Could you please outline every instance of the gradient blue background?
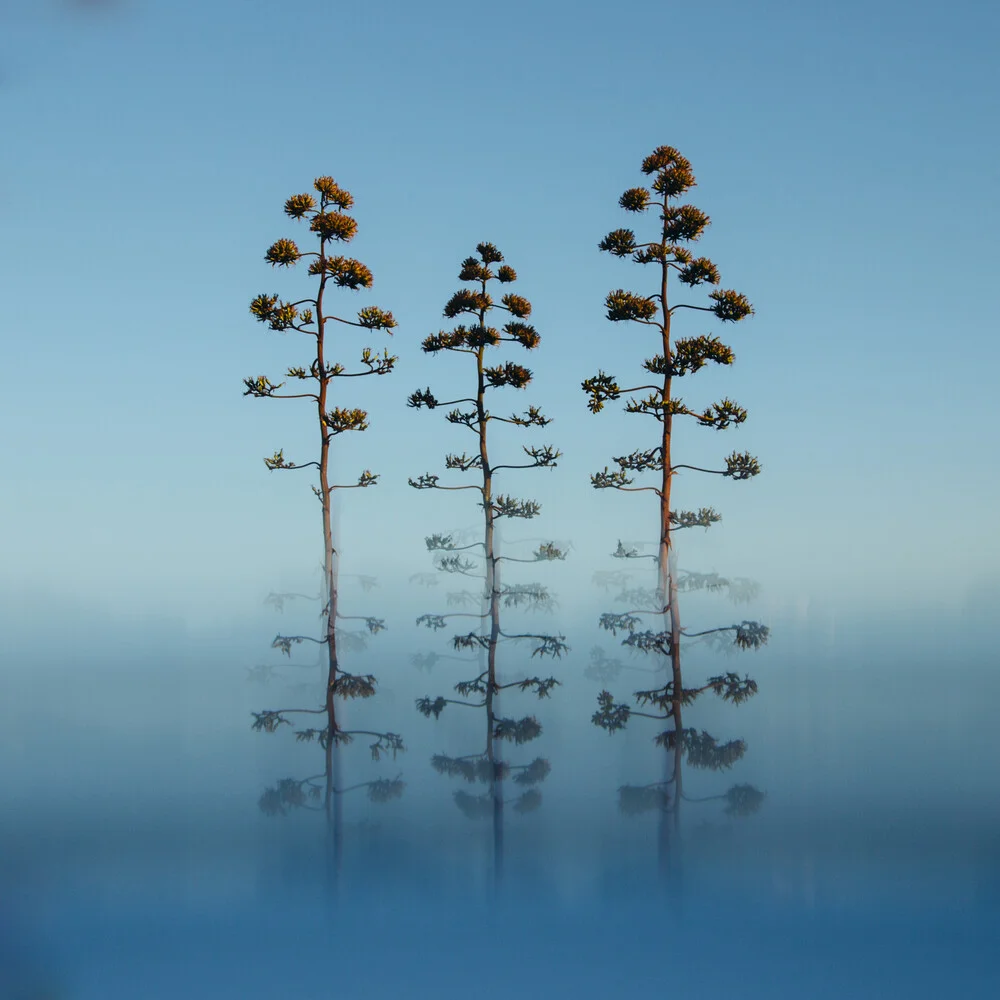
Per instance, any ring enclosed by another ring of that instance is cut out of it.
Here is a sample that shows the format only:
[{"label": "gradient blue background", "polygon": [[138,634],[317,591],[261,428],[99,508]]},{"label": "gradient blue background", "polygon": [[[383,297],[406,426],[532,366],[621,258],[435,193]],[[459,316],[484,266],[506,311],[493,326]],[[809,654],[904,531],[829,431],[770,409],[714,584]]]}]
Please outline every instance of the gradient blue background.
[{"label": "gradient blue background", "polygon": [[[424,357],[419,341],[438,329],[461,262],[481,239],[497,243],[519,275],[543,343],[523,360],[536,379],[509,407],[538,402],[555,422],[546,430],[496,436],[499,455],[517,457],[521,442],[556,444],[565,454],[555,471],[510,474],[501,489],[542,501],[542,517],[507,528],[508,539],[555,538],[572,546],[568,560],[510,576],[549,583],[561,604],[547,624],[566,633],[572,654],[552,667],[565,684],[540,713],[553,766],[544,807],[510,837],[513,883],[538,890],[539,936],[519,954],[517,910],[498,910],[502,942],[545,982],[612,993],[622,967],[632,988],[660,982],[643,963],[662,939],[640,885],[655,848],[649,823],[629,826],[613,811],[617,785],[656,779],[648,728],[609,738],[587,723],[599,685],[584,675],[592,645],[615,646],[594,624],[611,599],[591,582],[619,540],[647,542],[655,531],[650,499],[591,490],[588,477],[618,454],[652,443],[652,422],[587,410],[579,382],[602,368],[627,381],[654,348],[644,331],[604,320],[607,290],[643,286],[644,271],[596,251],[606,231],[635,223],[616,204],[655,145],[672,144],[691,160],[699,182],[690,199],[714,219],[701,247],[758,311],[733,329],[681,312],[680,333],[719,332],[737,351],[735,367],[693,377],[684,400],[699,406],[729,394],[751,411],[746,426],[721,434],[688,426],[678,436],[677,459],[712,466],[734,449],[758,454],[764,474],[747,483],[679,475],[677,502],[721,510],[723,524],[680,536],[681,566],[759,580],[762,593],[748,608],[700,594],[684,604],[693,628],[754,616],[773,627],[771,645],[738,664],[761,680],[761,695],[739,711],[713,704],[696,721],[751,745],[737,776],[768,791],[767,805],[723,851],[692,852],[686,920],[672,928],[681,986],[696,995],[896,996],[995,995],[988,934],[998,910],[998,794],[991,714],[1000,691],[991,625],[999,596],[995,409],[999,12],[985,3],[657,3],[266,3],[249,0],[10,0],[0,8],[0,282],[4,293],[0,520],[1,729],[4,869],[0,969],[53,967],[78,996],[126,996],[146,976],[148,996],[171,995],[177,970],[197,966],[202,991],[272,989],[294,964],[302,987],[328,985],[314,876],[323,832],[305,816],[277,826],[256,813],[262,787],[316,769],[316,747],[249,732],[249,712],[320,691],[310,649],[287,662],[267,646],[275,632],[314,629],[315,606],[262,607],[269,591],[316,589],[319,513],[305,474],[267,474],[264,454],[311,460],[317,432],[308,406],[243,398],[241,379],[303,363],[311,343],[264,330],[247,311],[259,291],[293,297],[305,278],[264,263],[266,247],[300,228],[281,213],[284,200],[327,172],[354,193],[360,232],[350,251],[375,271],[373,292],[340,296],[346,314],[372,302],[396,313],[395,336],[347,334],[339,359],[388,343],[401,360],[391,377],[352,381],[340,403],[370,410],[371,430],[338,440],[337,474],[348,483],[366,466],[383,476],[377,489],[347,492],[340,508],[345,573],[377,576],[372,595],[345,588],[346,611],[383,615],[391,628],[351,664],[380,675],[380,699],[356,712],[405,733],[406,800],[349,814],[384,831],[353,843],[361,871],[390,871],[398,888],[358,893],[354,927],[381,927],[416,964],[440,931],[445,978],[407,981],[456,996],[487,958],[447,891],[482,885],[488,840],[465,827],[428,755],[464,752],[473,723],[417,717],[412,698],[446,689],[453,668],[416,671],[411,653],[448,650],[446,636],[411,630],[415,614],[441,609],[444,586],[425,591],[408,578],[431,567],[422,537],[475,522],[468,494],[417,494],[405,482],[463,448],[469,435],[404,400],[428,384],[443,397],[462,384],[462,359]],[[361,992],[402,988],[404,966],[381,965],[359,929],[341,984]],[[389,774],[359,752],[357,781]],[[247,683],[248,667],[275,667],[269,686]],[[520,985],[505,966],[483,995]],[[611,686],[627,697],[638,675],[624,674]],[[434,913],[415,930],[412,899]],[[728,941],[728,963],[704,942]],[[708,775],[706,794],[729,783]]]},{"label": "gradient blue background", "polygon": [[[759,454],[765,474],[745,485],[687,476],[677,484],[682,505],[716,504],[726,521],[697,543],[699,567],[763,578],[772,594],[851,595],[862,603],[941,601],[928,577],[948,580],[951,603],[996,584],[994,372],[998,358],[992,290],[997,259],[997,12],[984,3],[842,3],[835,6],[721,3],[709,10],[673,3],[344,4],[42,0],[3,7],[0,96],[6,152],[0,177],[5,359],[1,579],[7,608],[40,605],[205,624],[244,611],[268,590],[296,585],[313,558],[316,506],[304,478],[267,476],[262,455],[312,456],[315,434],[307,407],[242,398],[241,378],[298,364],[309,346],[256,325],[246,307],[258,291],[294,292],[298,279],[262,262],[268,244],[298,228],[280,211],[285,197],[329,172],[354,192],[360,232],[351,249],[375,271],[374,292],[343,296],[345,312],[370,302],[392,309],[401,323],[390,345],[401,359],[393,376],[349,385],[343,402],[370,409],[371,431],[343,442],[339,465],[348,483],[367,465],[383,475],[380,487],[344,498],[347,562],[420,568],[435,504],[405,486],[406,476],[440,469],[443,451],[462,448],[462,431],[403,404],[417,386],[454,387],[452,360],[422,356],[419,341],[438,328],[461,261],[482,238],[496,242],[516,268],[544,341],[529,358],[536,382],[513,403],[538,401],[555,422],[530,440],[554,442],[566,455],[556,472],[523,474],[508,487],[546,503],[537,533],[562,535],[595,559],[613,550],[623,522],[648,517],[648,500],[592,492],[587,477],[653,429],[610,411],[591,417],[578,384],[600,367],[626,378],[651,351],[643,329],[607,323],[602,305],[607,289],[641,283],[643,271],[596,251],[602,235],[632,220],[616,206],[619,191],[640,182],[639,161],[658,143],[672,143],[691,159],[699,182],[692,199],[714,218],[702,248],[756,305],[755,318],[723,333],[738,353],[734,368],[696,377],[684,396],[698,406],[729,393],[751,411],[747,425],[721,435],[692,426],[678,440],[680,457],[711,465],[734,448]],[[347,335],[342,357],[388,338]],[[713,330],[702,314],[686,312],[682,333]]]}]

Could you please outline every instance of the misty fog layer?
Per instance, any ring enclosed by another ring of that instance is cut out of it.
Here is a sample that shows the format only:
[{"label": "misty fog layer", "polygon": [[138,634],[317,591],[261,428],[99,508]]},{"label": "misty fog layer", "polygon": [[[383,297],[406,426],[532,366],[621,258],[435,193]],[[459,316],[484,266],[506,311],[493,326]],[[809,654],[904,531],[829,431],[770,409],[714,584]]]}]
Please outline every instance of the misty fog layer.
[{"label": "misty fog layer", "polygon": [[[451,706],[436,720],[417,713],[415,702],[469,672],[442,635],[402,622],[403,596],[383,604],[377,584],[357,602],[401,614],[386,632],[358,639],[343,656],[350,671],[384,677],[377,698],[350,703],[350,724],[402,732],[406,750],[374,762],[366,744],[340,750],[341,816],[336,830],[310,794],[279,794],[282,783],[323,775],[323,752],[285,725],[273,733],[251,732],[252,712],[322,701],[323,674],[313,651],[296,646],[289,657],[268,648],[270,636],[316,620],[307,600],[262,608],[253,634],[182,637],[123,630],[103,649],[93,634],[73,650],[26,649],[7,680],[1,728],[8,767],[3,771],[3,914],[15,967],[65,983],[71,996],[129,996],[138,977],[147,996],[210,996],[280,989],[292,967],[302,988],[321,988],[335,958],[341,987],[363,994],[456,995],[474,986],[488,997],[519,987],[534,996],[570,988],[587,996],[655,985],[654,952],[674,968],[678,982],[703,995],[884,996],[902,989],[914,997],[945,989],[985,998],[996,984],[986,941],[998,914],[997,779],[988,714],[999,683],[989,668],[987,628],[981,619],[954,614],[931,634],[906,617],[842,618],[830,607],[770,612],[770,644],[750,653],[691,649],[685,670],[752,670],[761,690],[736,708],[717,699],[689,710],[693,725],[745,743],[745,753],[729,770],[687,769],[685,807],[664,868],[658,810],[629,808],[620,791],[660,781],[664,751],[653,744],[657,724],[634,718],[626,731],[608,735],[589,721],[602,687],[624,696],[647,685],[648,663],[628,655],[587,610],[569,603],[533,616],[571,639],[569,652],[550,666],[562,683],[549,698],[529,700],[542,732],[520,755],[549,763],[537,808],[504,814],[504,881],[494,885],[491,820],[460,808],[455,793],[475,794],[478,786],[432,767],[434,757],[461,758],[481,745],[481,721]],[[709,593],[690,596],[688,620],[740,618],[748,608]],[[735,784],[758,788],[764,798],[748,816],[728,809],[724,793]],[[443,602],[444,590],[415,581],[406,593],[415,608]],[[536,670],[528,650],[507,649],[505,678]],[[614,607],[614,588],[587,594],[592,605]],[[495,964],[496,942],[517,961]],[[333,835],[339,840],[339,871],[333,871]],[[399,794],[372,794],[395,783]]]}]

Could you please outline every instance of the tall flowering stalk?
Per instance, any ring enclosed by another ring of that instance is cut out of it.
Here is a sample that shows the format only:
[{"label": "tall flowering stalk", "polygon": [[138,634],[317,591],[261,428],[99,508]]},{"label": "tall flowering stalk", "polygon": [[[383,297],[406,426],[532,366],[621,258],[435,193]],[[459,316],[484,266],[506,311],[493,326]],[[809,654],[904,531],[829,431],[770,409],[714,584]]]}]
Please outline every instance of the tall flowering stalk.
[{"label": "tall flowering stalk", "polygon": [[[355,291],[372,287],[372,271],[360,261],[336,253],[339,246],[350,242],[357,233],[357,222],[346,212],[353,206],[353,196],[328,176],[316,178],[313,193],[295,194],[285,202],[284,211],[290,218],[307,223],[316,249],[302,251],[293,239],[279,238],[268,250],[264,258],[274,267],[289,267],[307,258],[309,275],[316,279],[315,296],[285,302],[276,294],[260,294],[251,302],[250,312],[276,332],[295,331],[314,340],[314,355],[307,366],[290,366],[283,377],[301,385],[302,392],[279,392],[287,382],[274,383],[266,376],[244,378],[245,394],[259,398],[308,400],[315,404],[319,438],[319,458],[303,462],[289,461],[281,448],[263,462],[271,472],[316,468],[320,483],[312,488],[321,505],[324,546],[324,635],[319,639],[302,636],[278,636],[273,645],[287,653],[295,642],[310,641],[322,643],[327,649],[327,679],[325,701],[321,709],[290,709],[255,713],[254,728],[273,732],[281,723],[289,723],[286,713],[307,711],[326,714],[326,728],[305,730],[329,746],[349,742],[353,734],[338,726],[336,698],[369,697],[375,693],[375,677],[353,675],[339,668],[337,645],[339,540],[334,537],[331,514],[334,490],[372,487],[380,477],[366,468],[354,484],[332,484],[329,475],[329,458],[334,439],[342,433],[366,431],[369,415],[362,409],[342,406],[332,398],[335,380],[390,373],[398,359],[384,350],[381,354],[366,346],[360,350],[359,370],[347,371],[344,365],[330,359],[333,323],[368,331],[382,330],[391,333],[397,324],[391,313],[372,305],[362,307],[352,320],[333,312],[329,293],[335,289]],[[394,734],[374,733],[373,754],[401,748],[401,740]],[[367,618],[365,623],[373,634],[385,627],[381,619]]]}]

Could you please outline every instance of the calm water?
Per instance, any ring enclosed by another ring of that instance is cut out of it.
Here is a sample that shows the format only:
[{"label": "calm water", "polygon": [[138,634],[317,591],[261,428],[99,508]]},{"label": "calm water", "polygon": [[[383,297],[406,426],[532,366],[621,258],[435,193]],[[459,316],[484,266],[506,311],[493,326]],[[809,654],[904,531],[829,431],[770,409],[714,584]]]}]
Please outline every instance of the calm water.
[{"label": "calm water", "polygon": [[[375,762],[362,738],[340,751],[336,822],[324,813],[325,753],[316,742],[298,742],[290,725],[270,734],[250,731],[251,711],[318,705],[324,688],[314,646],[295,646],[289,659],[268,648],[273,633],[314,629],[314,610],[262,611],[259,622],[196,636],[160,629],[76,630],[56,640],[36,628],[12,628],[13,669],[5,671],[0,731],[4,753],[0,997],[281,997],[301,992],[346,997],[601,996],[649,988],[709,997],[994,997],[1000,984],[993,961],[1000,923],[1000,784],[992,716],[999,692],[987,624],[973,613],[849,613],[830,607],[713,605],[722,623],[757,617],[773,629],[768,646],[732,655],[700,645],[685,651],[686,684],[725,670],[751,674],[761,686],[756,698],[736,707],[706,694],[686,711],[685,723],[725,741],[744,739],[747,752],[726,771],[686,768],[679,825],[655,809],[630,814],[620,808],[620,786],[657,786],[667,754],[652,741],[662,724],[634,717],[624,731],[608,735],[589,721],[602,687],[622,700],[657,683],[650,661],[628,656],[595,622],[602,595],[518,620],[529,631],[564,634],[572,650],[559,660],[530,658],[530,646],[508,645],[502,657],[508,679],[550,673],[563,681],[544,701],[513,689],[499,696],[503,715],[537,717],[542,735],[507,749],[502,880],[494,884],[496,826],[491,813],[475,816],[483,785],[432,768],[433,755],[472,759],[484,749],[482,712],[449,705],[435,721],[416,712],[414,699],[442,694],[478,670],[473,654],[452,654],[447,631],[416,630],[407,605],[436,604],[414,595],[390,607],[399,625],[344,654],[349,670],[380,676],[380,696],[348,705],[350,726],[402,733],[407,751]],[[726,794],[735,784],[765,793],[750,815],[728,815]],[[552,770],[534,785],[513,781],[519,767],[541,757]],[[710,618],[708,598],[691,594],[687,619]]]}]

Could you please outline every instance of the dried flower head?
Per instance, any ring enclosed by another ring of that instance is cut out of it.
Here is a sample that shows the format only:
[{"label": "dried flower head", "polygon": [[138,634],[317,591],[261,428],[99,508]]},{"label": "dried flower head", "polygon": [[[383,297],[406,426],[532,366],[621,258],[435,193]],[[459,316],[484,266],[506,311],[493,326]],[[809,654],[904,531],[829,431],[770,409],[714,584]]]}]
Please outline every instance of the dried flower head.
[{"label": "dried flower head", "polygon": [[264,259],[274,266],[278,265],[285,266],[293,264],[299,260],[301,256],[299,249],[294,241],[282,238],[276,241],[268,250]]},{"label": "dried flower head", "polygon": [[348,243],[357,233],[357,222],[351,217],[338,211],[323,211],[315,214],[310,223],[310,230],[320,236],[321,240],[335,240]]},{"label": "dried flower head", "polygon": [[484,264],[500,263],[504,260],[503,255],[492,243],[484,242],[477,244],[476,248]]},{"label": "dried flower head", "polygon": [[291,196],[286,202],[284,209],[286,214],[293,218],[300,218],[305,215],[307,211],[315,208],[316,202],[312,195],[308,193],[304,193]]},{"label": "dried flower head", "polygon": [[619,206],[628,211],[637,212],[643,211],[649,206],[650,198],[650,192],[644,188],[638,187],[626,190],[621,196],[619,200]]},{"label": "dried flower head", "polygon": [[343,210],[349,210],[353,204],[353,198],[348,191],[339,187],[332,177],[324,176],[314,180],[314,187],[327,201],[336,205]]}]

